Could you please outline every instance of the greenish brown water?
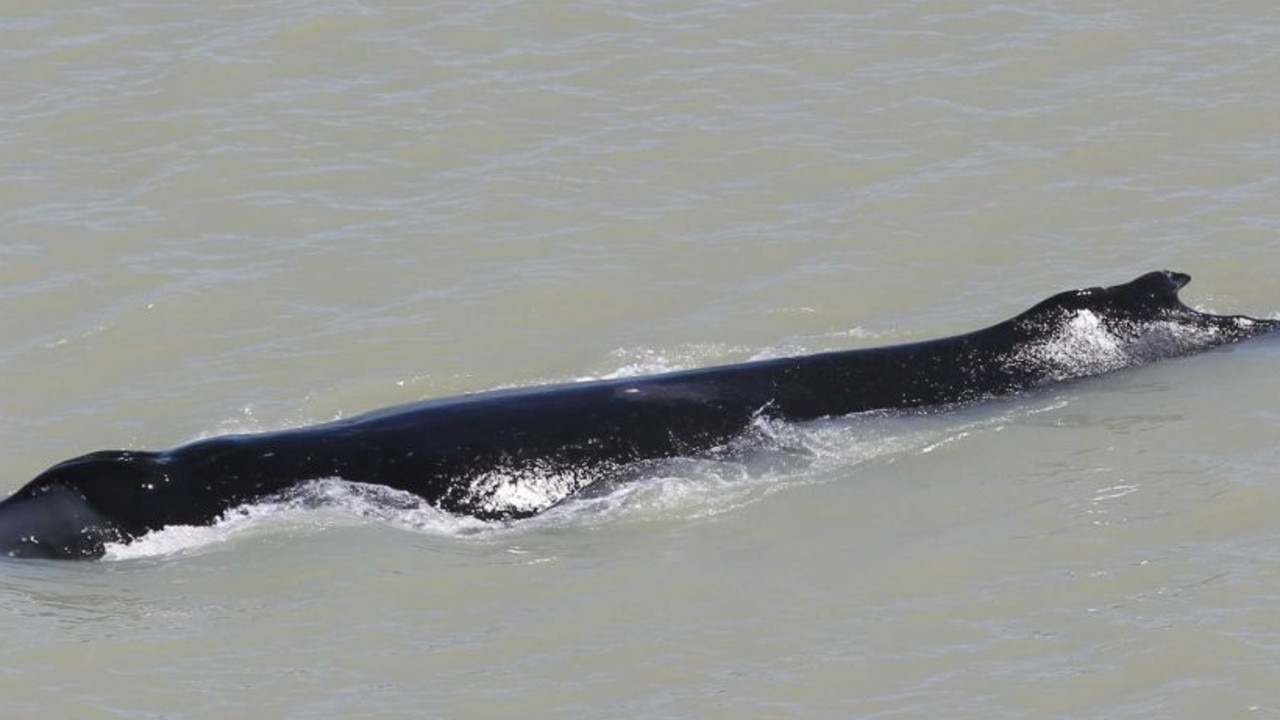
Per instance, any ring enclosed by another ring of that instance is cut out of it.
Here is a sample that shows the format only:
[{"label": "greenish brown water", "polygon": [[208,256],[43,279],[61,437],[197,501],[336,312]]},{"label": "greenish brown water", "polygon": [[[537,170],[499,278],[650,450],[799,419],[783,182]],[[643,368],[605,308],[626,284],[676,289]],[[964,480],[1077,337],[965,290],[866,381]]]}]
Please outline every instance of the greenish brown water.
[{"label": "greenish brown water", "polygon": [[[6,442],[5,492],[62,458],[105,447],[167,447],[209,434],[300,425],[423,397],[945,335],[998,321],[1061,289],[1126,280],[1164,266],[1196,277],[1183,296],[1203,309],[1273,315],[1279,310],[1280,16],[1267,4],[903,2],[876,8],[833,2],[274,2],[228,5],[143,1],[103,6],[0,1],[0,429]],[[7,562],[0,570],[0,716],[7,718],[676,718],[1280,718],[1280,542],[1278,344],[1265,341],[945,415],[852,420],[784,430],[807,451],[732,462],[687,461],[599,502],[508,529],[360,505],[333,483],[327,509],[261,506],[211,529],[167,532],[90,566]]]}]

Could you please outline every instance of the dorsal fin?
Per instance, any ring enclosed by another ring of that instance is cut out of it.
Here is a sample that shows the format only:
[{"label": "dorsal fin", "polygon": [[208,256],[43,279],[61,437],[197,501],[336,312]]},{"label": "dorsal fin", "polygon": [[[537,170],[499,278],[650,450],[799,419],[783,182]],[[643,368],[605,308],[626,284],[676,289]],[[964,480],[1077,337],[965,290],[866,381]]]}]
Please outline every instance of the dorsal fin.
[{"label": "dorsal fin", "polygon": [[1189,310],[1178,298],[1178,291],[1187,285],[1191,278],[1187,274],[1164,270],[1147,273],[1127,283],[1104,287],[1096,287],[1059,293],[1041,302],[1018,317],[1018,320],[1042,321],[1050,317],[1083,310],[1090,310],[1113,318],[1147,319],[1182,310]]},{"label": "dorsal fin", "polygon": [[1187,274],[1164,270],[1147,273],[1128,283],[1105,288],[1103,292],[1110,302],[1121,304],[1126,307],[1141,307],[1164,310],[1185,308],[1178,297],[1178,292],[1189,283],[1191,278]]}]

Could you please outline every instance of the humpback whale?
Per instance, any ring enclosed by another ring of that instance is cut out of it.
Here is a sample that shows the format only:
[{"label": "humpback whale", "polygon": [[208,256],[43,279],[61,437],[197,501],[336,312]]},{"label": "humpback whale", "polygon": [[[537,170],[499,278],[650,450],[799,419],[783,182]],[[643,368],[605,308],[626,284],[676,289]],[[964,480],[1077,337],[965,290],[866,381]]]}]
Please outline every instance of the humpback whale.
[{"label": "humpback whale", "polygon": [[744,434],[759,418],[801,421],[866,412],[963,404],[1196,352],[1278,330],[1280,321],[1202,313],[1183,305],[1177,293],[1191,279],[1185,274],[1159,270],[1123,284],[1062,292],[1001,323],[952,337],[877,348],[845,350],[634,377],[512,389],[423,401],[311,426],[262,433],[218,436],[159,452],[124,450],[95,452],[58,463],[0,502],[0,554],[16,557],[90,559],[102,557],[108,543],[129,541],[169,525],[210,525],[230,509],[283,493],[309,480],[337,478],[407,491],[442,511],[490,520],[513,520],[538,513],[553,503],[527,507],[502,501],[501,485],[525,473],[566,474],[565,497],[595,482],[615,477],[639,461],[705,454]]}]

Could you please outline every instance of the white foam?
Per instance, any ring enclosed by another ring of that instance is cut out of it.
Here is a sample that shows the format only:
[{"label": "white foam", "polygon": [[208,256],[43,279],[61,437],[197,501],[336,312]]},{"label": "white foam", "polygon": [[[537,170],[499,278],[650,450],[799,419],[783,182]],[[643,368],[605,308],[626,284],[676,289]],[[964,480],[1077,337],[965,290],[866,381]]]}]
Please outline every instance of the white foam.
[{"label": "white foam", "polygon": [[542,511],[598,480],[602,475],[611,472],[608,468],[595,467],[590,469],[566,468],[536,462],[519,468],[500,468],[480,475],[470,481],[470,488],[465,499],[471,504],[494,513],[512,512],[518,514],[529,514]]},{"label": "white foam", "polygon": [[257,529],[268,527],[279,514],[279,509],[269,502],[239,508],[210,526],[171,525],[127,543],[108,543],[103,560],[123,560],[180,554],[207,549],[224,544],[236,538],[250,534]]},{"label": "white foam", "polygon": [[380,486],[349,482],[338,479],[326,479],[308,482],[277,498],[239,507],[227,512],[211,526],[172,525],[148,534],[131,542],[107,544],[104,560],[122,560],[202,552],[256,535],[284,532],[297,533],[319,532],[327,528],[370,522],[385,523],[413,531],[452,536],[462,536],[489,529],[492,525],[473,518],[450,515],[434,508],[412,494]]},{"label": "white foam", "polygon": [[643,347],[618,349],[611,355],[622,364],[615,369],[599,375],[576,377],[576,381],[608,380],[686,370],[726,361],[729,356],[746,354],[747,350],[719,344],[692,344],[668,350],[659,350]]},{"label": "white foam", "polygon": [[1062,380],[1101,374],[1164,358],[1184,355],[1220,342],[1220,331],[1217,327],[1165,321],[1129,322],[1110,327],[1096,314],[1086,309],[1074,313],[1047,339],[1026,345],[1008,360],[1016,365],[1042,368],[1050,380]]}]

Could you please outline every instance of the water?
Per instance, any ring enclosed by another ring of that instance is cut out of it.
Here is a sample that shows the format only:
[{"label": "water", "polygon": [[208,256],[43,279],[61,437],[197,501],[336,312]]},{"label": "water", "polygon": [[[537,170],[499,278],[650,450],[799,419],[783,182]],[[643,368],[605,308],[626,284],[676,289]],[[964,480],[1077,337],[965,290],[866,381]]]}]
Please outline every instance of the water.
[{"label": "water", "polygon": [[[142,0],[106,5],[0,3],[0,426],[8,451],[3,490],[12,490],[53,462],[100,447],[161,448],[220,432],[290,427],[429,396],[940,336],[998,321],[1063,288],[1122,281],[1163,266],[1194,275],[1185,297],[1205,310],[1277,313],[1280,28],[1273,6],[1241,0],[1177,8],[1150,2],[906,2],[874,7],[820,1],[407,3],[278,1],[235,6]],[[6,563],[0,576],[0,712],[5,718],[493,717],[1279,717],[1280,489],[1274,481],[1278,344],[1268,340],[944,415],[863,418],[789,429],[791,446],[744,459],[675,461],[615,493],[507,530],[369,503],[332,483],[323,507],[260,506],[213,529],[162,533],[96,564]]]}]

